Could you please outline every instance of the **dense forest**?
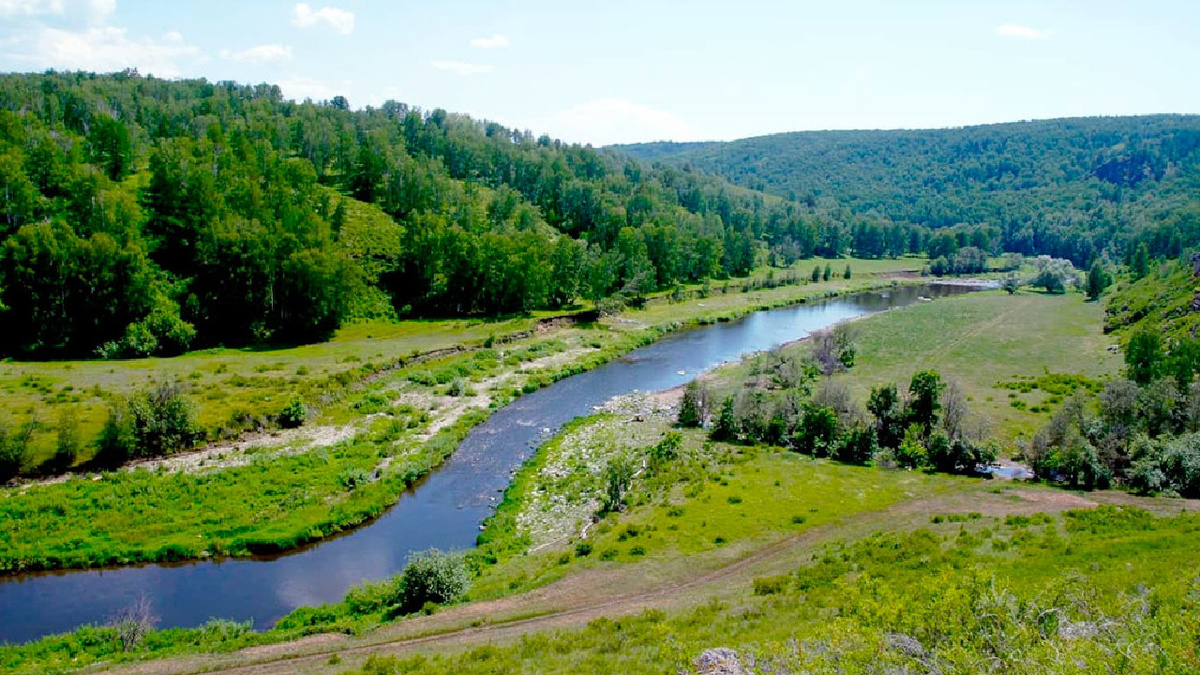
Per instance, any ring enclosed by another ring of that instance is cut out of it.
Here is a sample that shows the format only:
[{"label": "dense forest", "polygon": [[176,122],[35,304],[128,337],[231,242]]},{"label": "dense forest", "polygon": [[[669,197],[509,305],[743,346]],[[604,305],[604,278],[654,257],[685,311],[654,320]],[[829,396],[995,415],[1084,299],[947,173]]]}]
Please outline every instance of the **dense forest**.
[{"label": "dense forest", "polygon": [[[0,355],[121,356],[176,353],[195,347],[320,339],[349,319],[384,316],[436,316],[516,313],[617,296],[631,299],[684,282],[746,274],[765,258],[789,263],[800,257],[842,254],[849,244],[848,223],[827,221],[808,208],[687,170],[646,167],[626,157],[436,110],[426,112],[395,102],[354,112],[341,97],[322,103],[286,101],[276,86],[163,80],[127,74],[54,73],[0,76],[0,322]],[[911,228],[896,230],[891,254],[920,250],[927,236]]]},{"label": "dense forest", "polygon": [[934,130],[793,132],[722,143],[655,143],[620,146],[621,151],[646,161],[713,172],[741,185],[801,201],[813,208],[848,209],[854,218],[883,223],[915,224],[935,229],[962,226],[989,226],[999,233],[999,244],[1005,251],[1066,258],[1083,269],[1104,252],[1123,262],[1144,241],[1153,257],[1175,257],[1185,248],[1200,244],[1200,116],[1160,115],[1155,116],[1064,119]]},{"label": "dense forest", "polygon": [[0,75],[0,294],[0,356],[67,357],[170,355],[194,348],[321,340],[347,321],[369,318],[499,315],[568,307],[582,300],[620,304],[685,283],[747,274],[762,263],[784,267],[813,256],[875,258],[928,253],[933,274],[979,272],[1003,250],[1065,257],[1084,267],[1103,255],[1124,256],[1137,236],[1152,256],[1172,255],[1200,241],[1197,165],[1200,122],[1187,116],[1053,122],[938,132],[799,134],[720,145],[626,147],[635,156],[679,159],[648,165],[618,150],[568,144],[438,109],[425,111],[395,101],[355,111],[343,97],[317,103],[286,101],[277,86],[150,78],[132,71],[110,75],[55,73]]}]

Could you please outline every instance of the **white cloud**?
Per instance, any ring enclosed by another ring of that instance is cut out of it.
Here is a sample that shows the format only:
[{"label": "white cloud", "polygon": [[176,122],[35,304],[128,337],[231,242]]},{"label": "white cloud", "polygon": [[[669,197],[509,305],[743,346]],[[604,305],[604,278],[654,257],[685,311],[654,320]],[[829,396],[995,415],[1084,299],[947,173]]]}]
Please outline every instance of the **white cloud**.
[{"label": "white cloud", "polygon": [[148,38],[137,40],[129,38],[126,29],[112,26],[101,26],[75,31],[44,27],[39,32],[32,52],[17,56],[42,67],[88,70],[98,72],[116,71],[134,66],[143,73],[169,78],[182,76],[178,60],[202,58],[203,54],[197,47],[187,44],[182,35],[175,31],[169,32],[159,39]]},{"label": "white cloud", "polygon": [[1003,37],[1009,37],[1022,39],[1039,40],[1045,40],[1052,36],[1052,31],[1038,29],[1014,23],[1008,23],[997,26],[995,30],[997,34]]},{"label": "white cloud", "polygon": [[294,6],[292,24],[297,27],[308,28],[324,25],[344,35],[348,35],[353,32],[355,23],[355,14],[349,11],[332,7],[324,7],[316,11],[307,3],[299,3]]},{"label": "white cloud", "polygon": [[510,43],[507,37],[501,34],[496,34],[492,36],[484,38],[475,38],[470,41],[470,45],[475,48],[482,49],[492,49],[508,47]]},{"label": "white cloud", "polygon": [[293,75],[277,82],[286,97],[299,101],[310,99],[317,101],[329,100],[338,94],[336,90],[328,83],[306,76]]},{"label": "white cloud", "polygon": [[15,17],[37,17],[42,16],[81,17],[90,22],[101,22],[116,10],[116,0],[0,0],[0,17],[10,18]]},{"label": "white cloud", "polygon": [[55,14],[62,15],[65,11],[65,5],[64,0],[0,0],[0,16],[8,17],[17,16],[35,16],[49,14]]},{"label": "white cloud", "polygon": [[274,44],[265,44],[239,51],[222,50],[220,56],[224,59],[234,61],[258,64],[292,59],[292,50],[290,46]]},{"label": "white cloud", "polygon": [[493,71],[494,67],[490,65],[469,63],[456,61],[434,61],[431,65],[437,69],[453,73],[460,76],[466,76],[489,73]]},{"label": "white cloud", "polygon": [[602,98],[585,102],[548,118],[542,125],[551,135],[575,142],[587,142],[598,146],[611,144],[668,140],[682,141],[695,140],[695,133],[688,121],[676,114],[620,98]]}]

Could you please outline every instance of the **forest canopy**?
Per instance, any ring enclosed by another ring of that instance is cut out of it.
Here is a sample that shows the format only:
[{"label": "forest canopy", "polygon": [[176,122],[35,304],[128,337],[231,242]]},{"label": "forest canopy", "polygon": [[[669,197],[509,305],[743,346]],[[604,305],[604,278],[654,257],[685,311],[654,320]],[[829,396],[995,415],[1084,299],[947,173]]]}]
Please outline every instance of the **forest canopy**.
[{"label": "forest canopy", "polygon": [[[1083,123],[1038,123],[1036,135],[1021,126],[919,133],[910,138],[827,135],[805,141],[827,148],[816,156],[826,175],[794,164],[785,136],[743,141],[774,157],[740,171],[695,153],[734,145],[625,149],[645,157],[676,157],[684,161],[648,165],[621,151],[574,145],[438,109],[426,111],[393,101],[355,111],[341,96],[325,102],[285,101],[277,85],[157,79],[130,71],[116,74],[58,73],[0,75],[0,323],[0,356],[121,357],[174,354],[194,348],[321,340],[356,319],[510,314],[569,307],[580,301],[631,300],[684,283],[746,275],[761,264],[786,267],[810,257],[929,255],[939,273],[975,273],[1004,250],[1063,257],[1084,268],[1102,256],[1122,256],[1136,238],[1152,256],[1172,255],[1200,241],[1200,212],[1195,195],[1200,124],[1192,117],[1122,118]],[[978,177],[959,154],[981,164]]]}]

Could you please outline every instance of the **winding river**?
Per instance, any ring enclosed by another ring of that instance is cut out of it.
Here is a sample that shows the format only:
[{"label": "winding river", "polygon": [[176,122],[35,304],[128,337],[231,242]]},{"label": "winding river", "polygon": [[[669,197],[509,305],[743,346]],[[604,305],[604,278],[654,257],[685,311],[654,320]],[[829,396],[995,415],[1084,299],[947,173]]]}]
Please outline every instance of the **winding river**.
[{"label": "winding river", "polygon": [[676,387],[719,363],[797,339],[841,321],[917,302],[922,297],[940,297],[968,292],[973,288],[945,284],[896,288],[751,314],[742,320],[679,332],[594,370],[573,376],[519,399],[499,410],[472,432],[443,466],[403,494],[396,505],[375,521],[355,531],[281,556],[149,565],[0,577],[0,641],[22,642],[90,623],[99,623],[143,595],[150,599],[163,627],[198,625],[214,617],[253,621],[254,627],[265,628],[296,607],[339,601],[351,586],[397,573],[412,552],[430,548],[463,549],[472,546],[484,519],[491,514],[513,472],[549,434],[571,419],[588,413],[613,396]]}]

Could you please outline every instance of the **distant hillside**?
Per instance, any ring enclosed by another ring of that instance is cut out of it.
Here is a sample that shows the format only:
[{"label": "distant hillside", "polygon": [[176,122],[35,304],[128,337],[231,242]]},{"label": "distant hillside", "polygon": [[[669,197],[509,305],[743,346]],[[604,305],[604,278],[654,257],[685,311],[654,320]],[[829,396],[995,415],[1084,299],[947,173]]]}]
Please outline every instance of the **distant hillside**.
[{"label": "distant hillside", "polygon": [[[637,158],[715,173],[744,186],[809,203],[844,206],[856,214],[939,228],[963,224],[987,224],[1002,227],[1004,249],[1026,253],[1043,252],[1066,256],[1081,262],[1112,244],[1119,253],[1132,236],[1163,239],[1151,252],[1170,255],[1174,227],[1183,246],[1200,243],[1194,203],[1200,193],[1200,115],[1158,115],[1136,117],[1076,118],[933,130],[793,132],[722,143],[655,143],[619,146],[619,150]],[[1165,225],[1165,233],[1150,232]]]},{"label": "distant hillside", "polygon": [[375,316],[492,315],[564,307],[581,298],[634,297],[681,283],[750,273],[764,245],[805,234],[794,255],[813,256],[818,238],[810,210],[698,172],[648,167],[615,153],[568,144],[437,109],[425,111],[394,101],[355,112],[342,97],[319,103],[287,101],[275,85],[144,78],[134,71],[116,74],[50,73],[0,75],[0,326],[0,356],[134,356],[175,353],[196,347],[321,339],[346,321]]}]

